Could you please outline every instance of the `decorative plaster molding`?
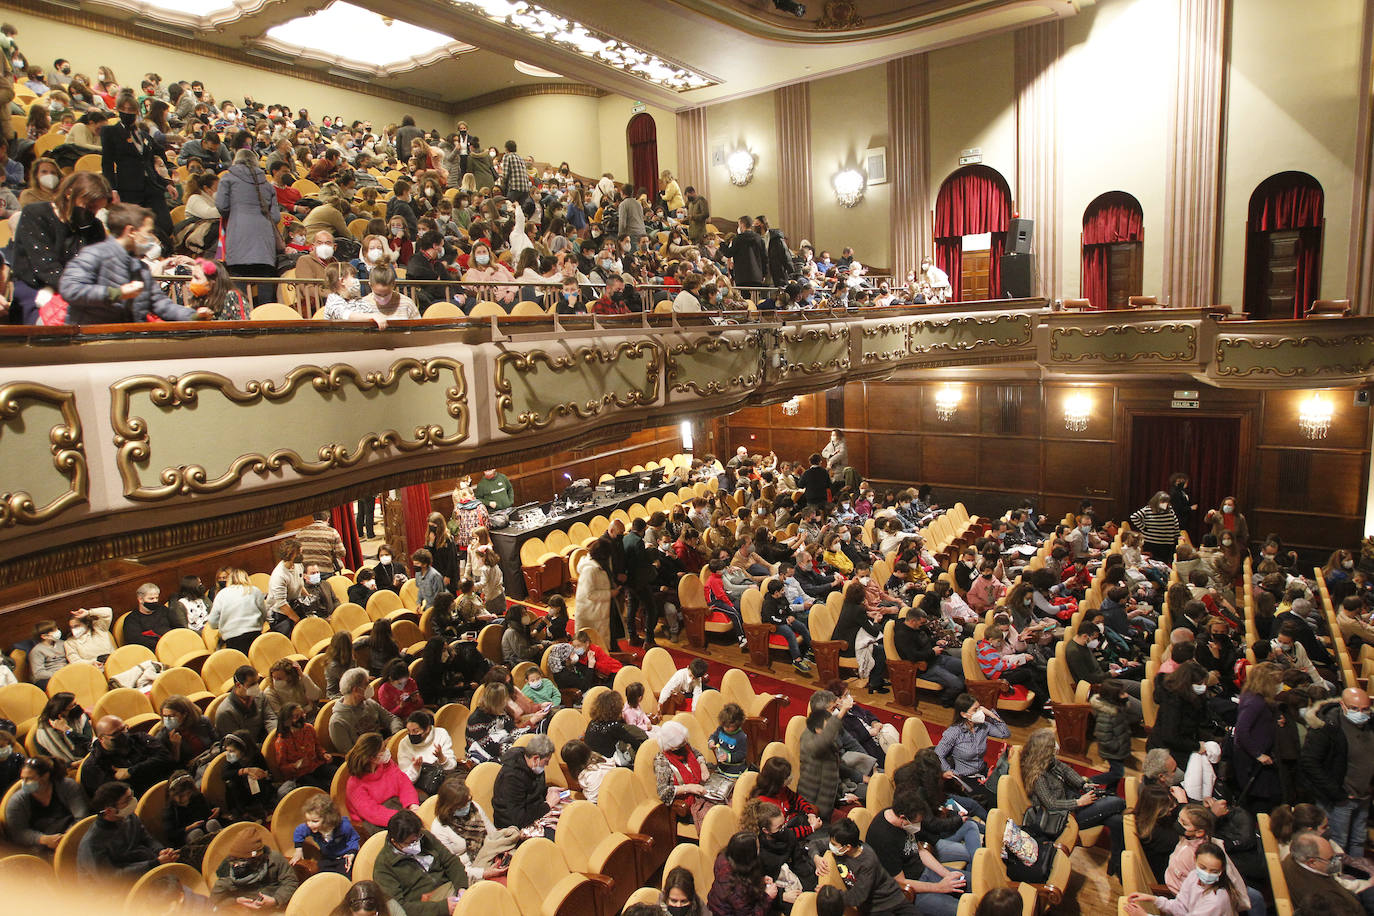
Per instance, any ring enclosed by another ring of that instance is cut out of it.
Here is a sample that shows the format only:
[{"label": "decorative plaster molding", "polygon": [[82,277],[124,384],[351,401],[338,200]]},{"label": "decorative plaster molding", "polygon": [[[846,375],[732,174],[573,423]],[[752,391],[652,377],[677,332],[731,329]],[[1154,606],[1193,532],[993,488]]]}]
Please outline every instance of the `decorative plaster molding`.
[{"label": "decorative plaster molding", "polygon": [[0,428],[23,414],[23,401],[35,401],[57,406],[62,414],[62,422],[48,430],[54,469],[69,480],[69,490],[42,506],[36,506],[32,494],[22,490],[0,492],[0,527],[48,522],[72,506],[88,501],[88,472],[81,425],[74,393],[31,382],[16,382],[0,386]]},{"label": "decorative plaster molding", "polygon": [[749,349],[760,350],[756,335],[736,341],[723,336],[719,336],[700,341],[673,345],[668,350],[668,361],[667,381],[674,392],[691,392],[701,397],[723,394],[732,388],[744,387],[749,388],[755,387],[763,380],[764,374],[762,367],[755,363],[756,372],[733,375],[722,380],[712,379],[702,384],[700,379],[690,377],[678,358],[693,355],[700,351],[714,354],[724,350],[735,354]]},{"label": "decorative plaster molding", "polygon": [[[351,467],[373,452],[395,448],[402,452],[456,445],[468,437],[468,414],[463,364],[443,357],[422,361],[407,357],[396,361],[384,372],[363,372],[341,363],[327,368],[301,365],[287,373],[282,383],[254,380],[239,389],[232,380],[218,373],[203,371],[168,377],[145,375],[128,377],[111,386],[111,420],[117,452],[115,459],[128,500],[156,501],[187,493],[212,493],[232,487],[248,472],[265,474],[288,465],[301,474],[316,475],[332,469]],[[241,407],[287,399],[306,383],[317,392],[337,392],[350,383],[360,391],[392,389],[404,374],[417,383],[440,382],[445,371],[452,372],[453,382],[445,391],[448,415],[459,421],[456,433],[448,436],[440,425],[418,426],[407,437],[395,430],[367,432],[352,449],[338,442],[322,444],[312,459],[289,449],[279,449],[265,455],[257,451],[237,457],[221,475],[211,480],[207,468],[197,465],[163,467],[158,476],[160,486],[142,486],[139,465],[148,461],[152,447],[147,421],[131,414],[133,393],[145,391],[155,408],[178,408],[196,405],[200,389],[211,389]]]},{"label": "decorative plaster molding", "polygon": [[[542,429],[561,417],[573,415],[583,420],[598,416],[605,407],[613,405],[619,408],[650,405],[659,397],[660,352],[656,343],[623,341],[612,350],[591,346],[577,348],[568,356],[554,356],[543,350],[523,352],[505,352],[496,357],[495,388],[498,394],[496,406],[500,428],[508,434]],[[509,372],[525,372],[543,363],[557,374],[584,364],[610,365],[627,356],[633,358],[645,358],[645,385],[641,388],[631,388],[623,398],[613,390],[583,403],[571,400],[550,404],[546,414],[541,414],[538,408],[520,411],[512,422],[505,415],[515,409],[513,387]]]},{"label": "decorative plaster molding", "polygon": [[[916,321],[911,326],[911,353],[918,354],[945,351],[969,351],[986,347],[1012,347],[1031,345],[1036,322],[1033,314],[996,315],[987,317],[959,317],[942,320]],[[924,336],[937,336],[950,338],[932,343],[918,343]]]},{"label": "decorative plaster molding", "polygon": [[[1216,346],[1216,375],[1223,377],[1243,377],[1260,373],[1286,378],[1313,376],[1365,376],[1374,370],[1374,334],[1359,334],[1330,337],[1307,335],[1296,337],[1261,339],[1227,336],[1219,337]],[[1276,358],[1266,365],[1258,364],[1259,358],[1266,354]],[[1241,363],[1236,362],[1247,350],[1252,360]]]},{"label": "decorative plaster molding", "polygon": [[[1062,362],[1078,362],[1088,360],[1119,362],[1132,362],[1145,359],[1180,360],[1194,360],[1197,356],[1197,329],[1184,323],[1140,326],[1107,326],[1096,328],[1052,328],[1050,338],[1050,356],[1052,360]],[[1108,337],[1117,345],[1116,349],[1101,347],[1070,353],[1066,343],[1073,337],[1081,337],[1086,345]],[[1143,350],[1133,349],[1125,343],[1134,338],[1143,346],[1155,345],[1153,349]],[[1184,335],[1183,341],[1166,341],[1166,335]]]}]

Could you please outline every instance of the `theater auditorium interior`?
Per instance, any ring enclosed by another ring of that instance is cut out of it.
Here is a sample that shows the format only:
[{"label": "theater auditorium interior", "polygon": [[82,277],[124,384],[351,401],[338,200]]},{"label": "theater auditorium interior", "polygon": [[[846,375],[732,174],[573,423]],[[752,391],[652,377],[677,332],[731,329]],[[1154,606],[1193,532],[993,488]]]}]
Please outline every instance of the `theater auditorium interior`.
[{"label": "theater auditorium interior", "polygon": [[0,5],[0,585],[0,890],[18,911],[147,914],[274,911],[290,916],[1268,916],[1374,916],[1374,736],[1368,680],[1374,669],[1374,0],[5,0]]}]

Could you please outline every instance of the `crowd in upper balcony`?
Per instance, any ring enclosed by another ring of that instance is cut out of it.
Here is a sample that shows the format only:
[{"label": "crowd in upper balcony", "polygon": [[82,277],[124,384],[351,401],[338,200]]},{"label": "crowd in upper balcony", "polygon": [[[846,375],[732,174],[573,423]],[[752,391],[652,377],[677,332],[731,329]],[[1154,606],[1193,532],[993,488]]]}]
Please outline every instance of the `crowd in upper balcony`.
[{"label": "crowd in upper balcony", "polygon": [[[872,276],[849,247],[836,256],[804,239],[794,246],[766,215],[741,216],[723,233],[705,196],[664,169],[653,188],[636,187],[607,173],[586,179],[564,163],[539,165],[511,139],[485,144],[462,120],[452,132],[418,126],[413,115],[385,125],[251,99],[218,99],[200,79],[164,81],[156,72],[125,82],[103,64],[90,77],[59,56],[48,69],[27,57],[15,26],[3,31],[0,219],[9,219],[13,237],[4,250],[10,323],[64,324],[248,318],[250,302],[286,298],[277,284],[250,285],[240,278],[299,277],[294,294],[304,315],[377,321],[421,317],[434,303],[453,302],[466,314],[479,302],[536,302],[556,314],[624,314],[643,311],[786,310],[942,302],[951,295],[949,278],[927,260],[902,283]],[[413,285],[414,281],[452,281],[452,285]]]}]

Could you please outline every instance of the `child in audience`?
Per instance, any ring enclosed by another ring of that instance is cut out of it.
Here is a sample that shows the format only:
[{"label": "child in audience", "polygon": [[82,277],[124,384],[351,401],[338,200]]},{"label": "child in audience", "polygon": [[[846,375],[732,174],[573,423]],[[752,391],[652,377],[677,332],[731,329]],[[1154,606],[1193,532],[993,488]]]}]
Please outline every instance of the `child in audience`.
[{"label": "child in audience", "polygon": [[180,861],[189,861],[188,846],[201,845],[222,828],[219,808],[210,806],[204,795],[199,791],[196,782],[187,771],[177,771],[170,776],[167,789],[167,804],[163,812],[163,826],[164,838],[168,845],[181,851]]},{"label": "child in audience", "polygon": [[295,827],[293,834],[294,847],[289,859],[291,865],[296,866],[307,860],[315,863],[316,870],[347,875],[351,872],[353,860],[361,846],[361,841],[350,820],[341,814],[330,795],[313,796],[305,805],[303,822]]},{"label": "child in audience", "polygon": [[622,718],[628,724],[641,729],[650,738],[656,738],[658,727],[650,716],[641,708],[645,687],[643,683],[636,681],[625,686],[625,702],[622,712]]},{"label": "child in audience", "polygon": [[533,666],[526,672],[525,683],[521,688],[521,692],[534,703],[541,704],[548,703],[555,707],[561,703],[561,692],[555,683],[550,679],[544,677],[542,672],[538,666]]},{"label": "child in audience", "polygon": [[690,711],[701,694],[707,687],[707,677],[709,666],[705,659],[697,658],[692,660],[686,668],[677,670],[660,692],[658,702],[661,712],[668,706],[671,698],[677,698],[678,709]]},{"label": "child in audience", "polygon": [[582,740],[575,739],[565,743],[561,750],[561,758],[570,775],[577,783],[586,800],[595,803],[599,795],[599,790],[606,774],[618,768],[615,762],[594,751]]},{"label": "child in audience", "polygon": [[727,703],[722,708],[718,718],[719,727],[708,737],[708,745],[716,755],[718,767],[716,771],[731,779],[737,779],[749,768],[747,737],[743,730],[745,716],[742,708],[737,703]]}]

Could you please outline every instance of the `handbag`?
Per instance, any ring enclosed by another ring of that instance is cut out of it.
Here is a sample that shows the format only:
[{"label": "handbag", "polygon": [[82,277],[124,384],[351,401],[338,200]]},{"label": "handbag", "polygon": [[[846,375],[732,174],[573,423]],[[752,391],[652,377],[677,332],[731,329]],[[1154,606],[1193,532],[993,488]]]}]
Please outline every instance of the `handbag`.
[{"label": "handbag", "polygon": [[419,773],[414,783],[416,788],[427,795],[435,795],[446,778],[445,772],[437,763],[422,763],[419,769]]},{"label": "handbag", "polygon": [[1039,805],[1033,805],[1026,810],[1023,816],[1023,829],[1042,840],[1055,840],[1067,826],[1070,813],[1066,810],[1060,811],[1051,811]]}]

